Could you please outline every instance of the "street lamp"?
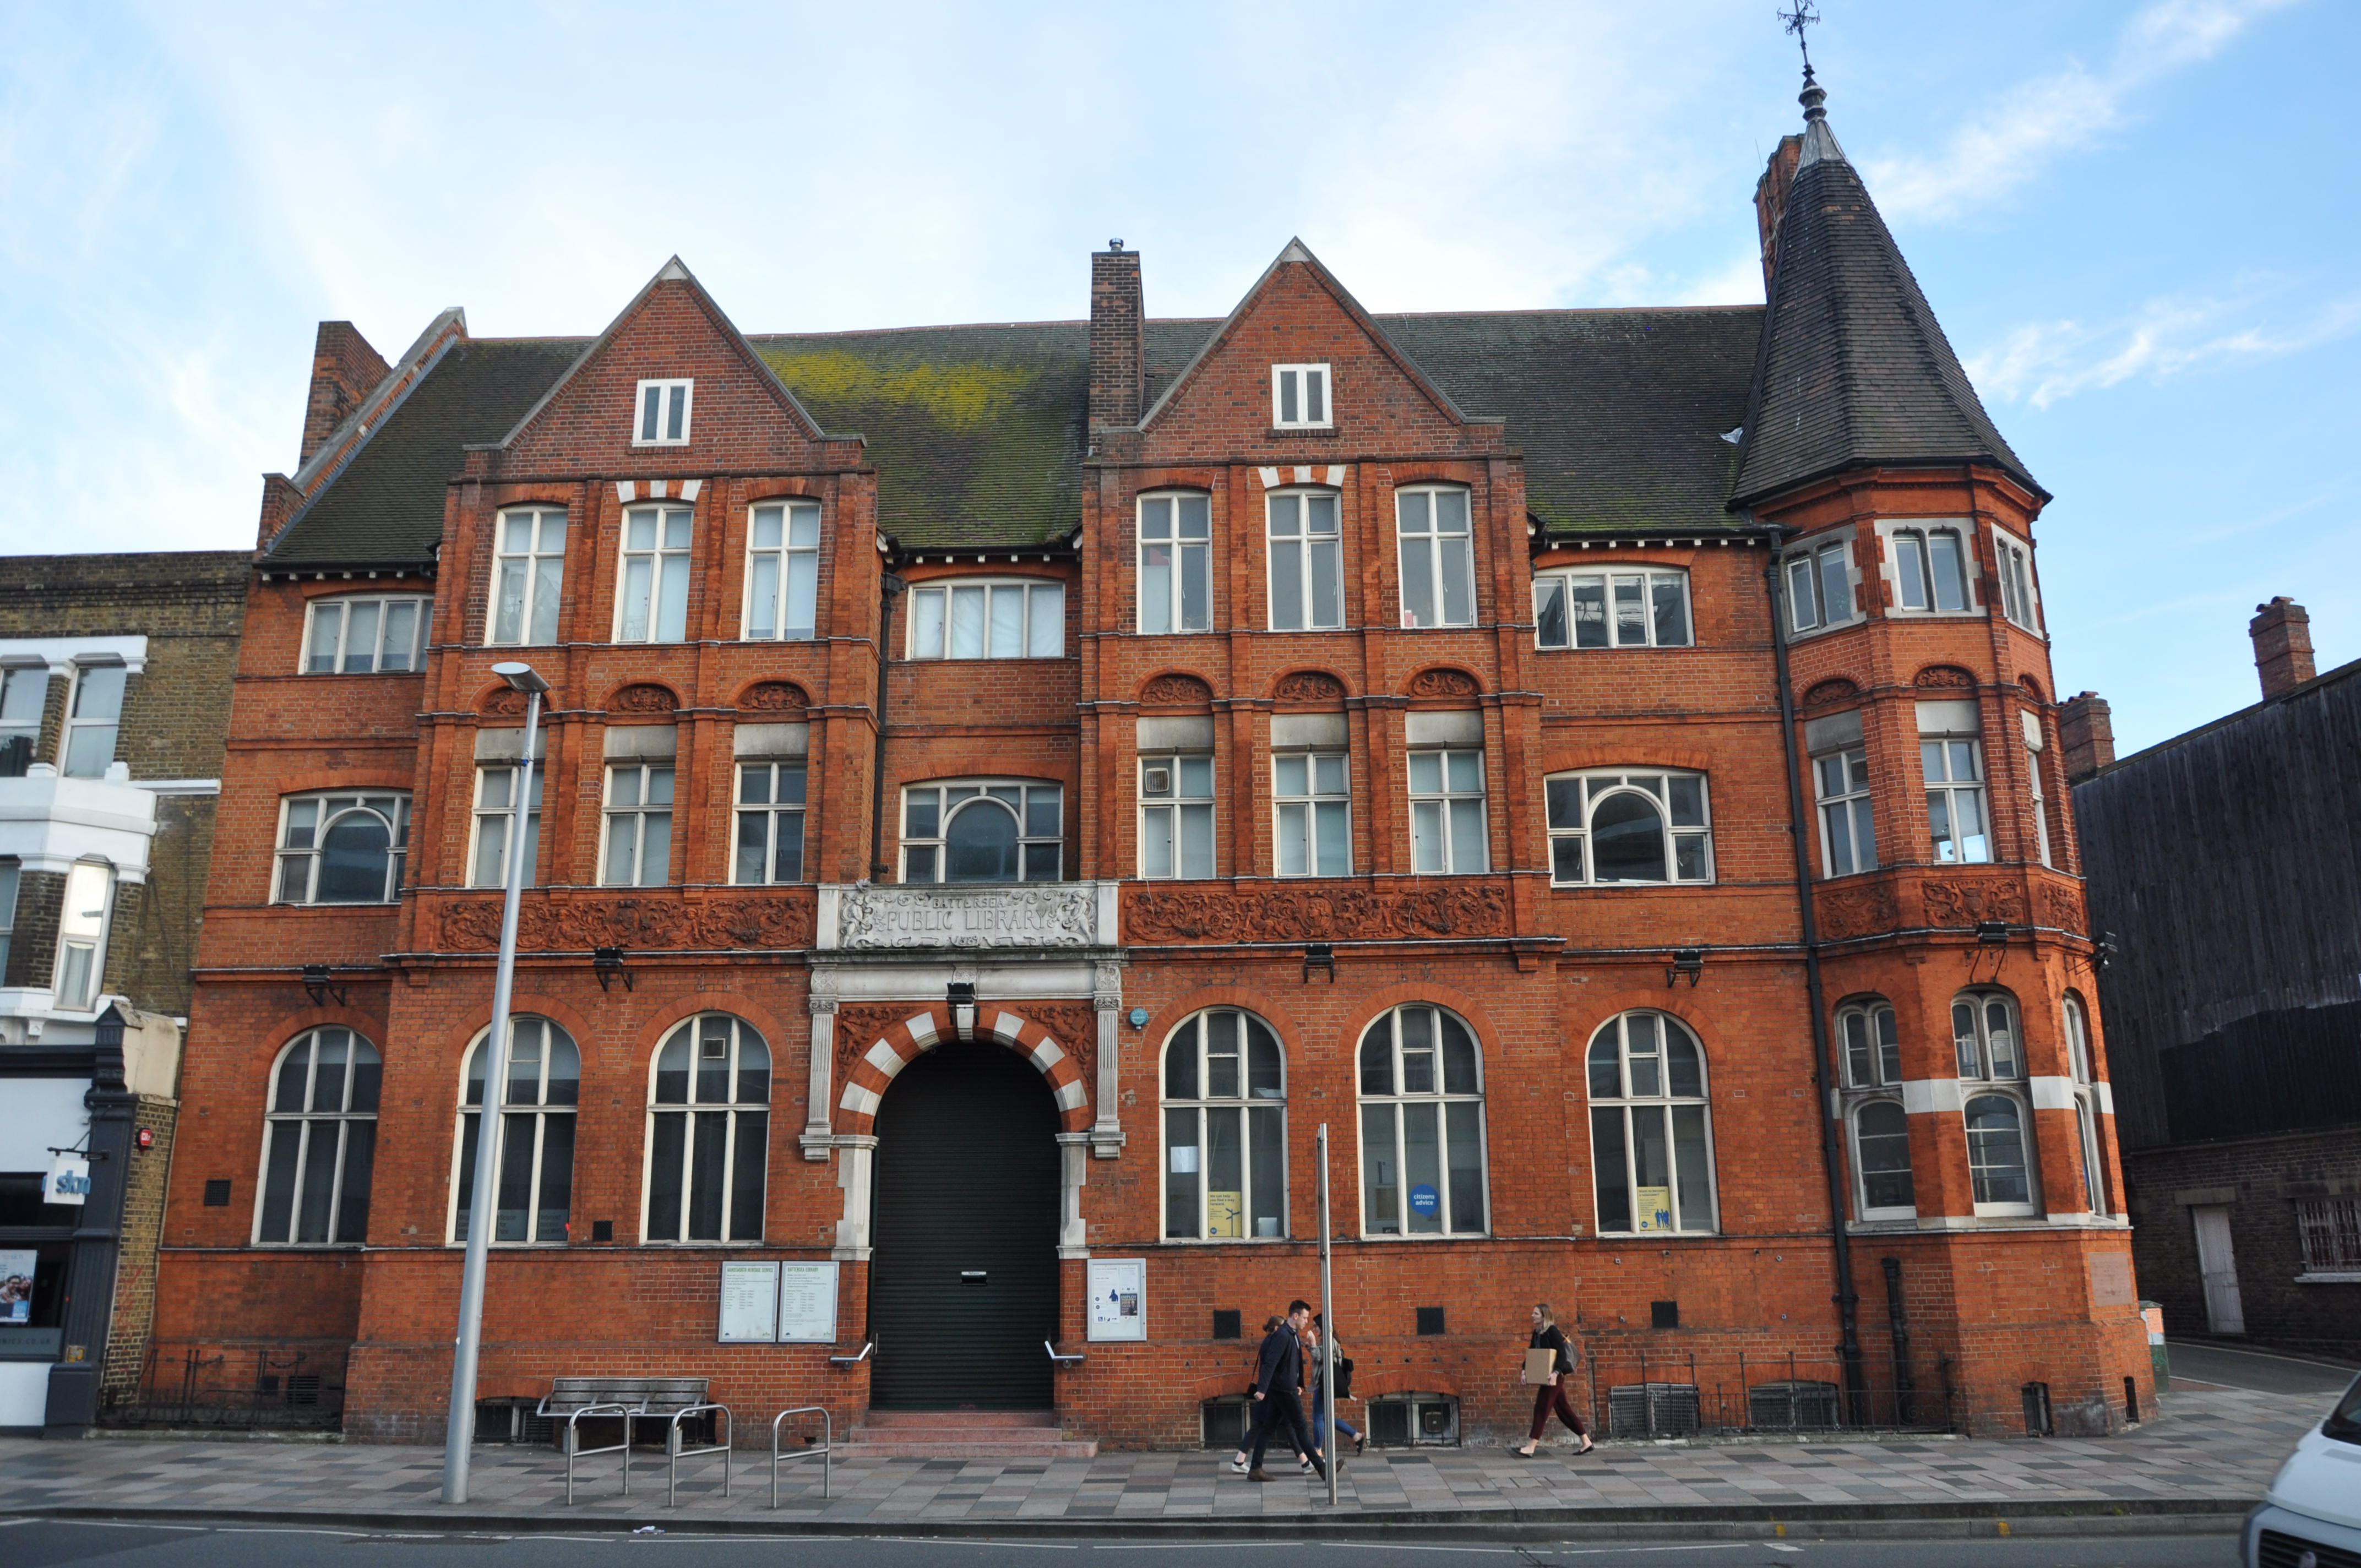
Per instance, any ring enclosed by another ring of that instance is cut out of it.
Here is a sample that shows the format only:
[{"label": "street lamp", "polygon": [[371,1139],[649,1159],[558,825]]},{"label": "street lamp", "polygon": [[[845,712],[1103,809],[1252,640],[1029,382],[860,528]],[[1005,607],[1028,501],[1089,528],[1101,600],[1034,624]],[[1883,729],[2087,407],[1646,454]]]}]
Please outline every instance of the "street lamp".
[{"label": "street lamp", "polygon": [[514,965],[541,701],[550,685],[527,663],[495,663],[491,670],[511,688],[527,694],[528,705],[519,787],[511,794],[502,916],[482,1103],[480,1107],[444,1464],[443,1502],[455,1505],[467,1502],[482,1314],[490,1234],[495,1222],[499,1129],[506,1075]]}]

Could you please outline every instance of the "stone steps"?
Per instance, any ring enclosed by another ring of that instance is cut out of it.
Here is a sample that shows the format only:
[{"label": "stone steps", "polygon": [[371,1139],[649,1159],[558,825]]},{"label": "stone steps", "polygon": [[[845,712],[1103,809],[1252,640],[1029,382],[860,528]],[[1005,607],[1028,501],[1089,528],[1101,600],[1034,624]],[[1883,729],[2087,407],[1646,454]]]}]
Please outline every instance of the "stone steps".
[{"label": "stone steps", "polygon": [[981,1459],[1092,1458],[1098,1453],[1095,1440],[1067,1440],[1053,1411],[906,1410],[871,1410],[850,1431],[836,1452],[843,1458]]}]

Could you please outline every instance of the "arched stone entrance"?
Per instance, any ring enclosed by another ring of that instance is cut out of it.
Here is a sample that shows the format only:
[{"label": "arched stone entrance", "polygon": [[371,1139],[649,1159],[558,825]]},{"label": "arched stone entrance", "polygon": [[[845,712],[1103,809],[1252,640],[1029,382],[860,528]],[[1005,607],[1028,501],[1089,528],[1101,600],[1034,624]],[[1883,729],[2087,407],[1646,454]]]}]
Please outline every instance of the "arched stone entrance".
[{"label": "arched stone entrance", "polygon": [[994,1041],[940,1044],[896,1071],[875,1111],[869,1321],[875,1343],[871,1400],[876,1407],[1047,1409],[1053,1404],[1052,1366],[1041,1345],[1058,1337],[1061,1164],[1060,1106],[1038,1066]]}]

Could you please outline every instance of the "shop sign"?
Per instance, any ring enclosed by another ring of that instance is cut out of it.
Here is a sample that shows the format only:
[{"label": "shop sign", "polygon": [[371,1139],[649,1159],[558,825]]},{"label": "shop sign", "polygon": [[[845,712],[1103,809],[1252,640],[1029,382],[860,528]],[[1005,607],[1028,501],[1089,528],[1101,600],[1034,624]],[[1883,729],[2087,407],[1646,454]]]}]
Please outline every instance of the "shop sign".
[{"label": "shop sign", "polygon": [[53,1156],[51,1167],[43,1182],[43,1202],[53,1204],[83,1205],[86,1201],[91,1187],[88,1159],[74,1155],[60,1154]]}]

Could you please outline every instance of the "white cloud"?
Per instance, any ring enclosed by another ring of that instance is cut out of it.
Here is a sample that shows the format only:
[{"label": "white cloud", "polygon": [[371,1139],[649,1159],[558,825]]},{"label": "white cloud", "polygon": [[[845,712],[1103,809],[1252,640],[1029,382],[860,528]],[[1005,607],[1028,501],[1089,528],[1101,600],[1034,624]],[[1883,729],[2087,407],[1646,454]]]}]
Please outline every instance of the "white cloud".
[{"label": "white cloud", "polygon": [[2034,178],[2053,159],[2092,145],[2132,119],[2130,102],[2140,89],[2170,73],[2213,57],[2263,14],[2294,4],[2294,0],[2161,0],[2137,13],[2122,29],[2112,61],[2095,72],[2079,62],[2003,93],[1988,115],[1956,131],[1949,146],[1934,157],[1887,159],[1869,166],[1869,183],[1888,217],[1951,218]]},{"label": "white cloud", "polygon": [[2141,377],[2157,383],[2191,371],[2268,360],[2293,355],[2361,332],[2361,293],[2319,304],[2288,325],[2232,324],[2236,318],[2251,318],[2262,306],[2255,296],[2230,300],[2156,298],[2128,318],[2093,325],[2068,320],[2019,325],[1996,345],[1969,358],[1965,367],[1980,391],[2005,401],[2026,400],[2038,410],[2085,390],[2108,389]]}]

